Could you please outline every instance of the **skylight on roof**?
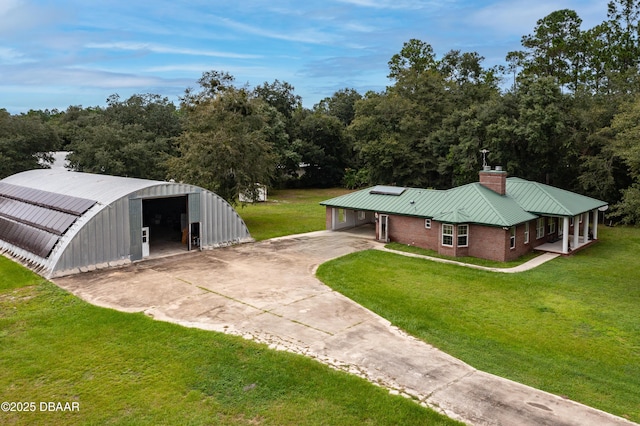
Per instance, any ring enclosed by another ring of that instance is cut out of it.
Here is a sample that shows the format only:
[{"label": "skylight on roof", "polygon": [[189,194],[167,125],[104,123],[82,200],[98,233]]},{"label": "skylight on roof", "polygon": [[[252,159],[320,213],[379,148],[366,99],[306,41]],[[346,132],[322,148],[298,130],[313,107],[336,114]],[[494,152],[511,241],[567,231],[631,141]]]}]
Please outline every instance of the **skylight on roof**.
[{"label": "skylight on roof", "polygon": [[398,196],[402,194],[406,189],[407,188],[402,187],[388,186],[378,185],[371,189],[368,193],[372,194],[387,195]]}]

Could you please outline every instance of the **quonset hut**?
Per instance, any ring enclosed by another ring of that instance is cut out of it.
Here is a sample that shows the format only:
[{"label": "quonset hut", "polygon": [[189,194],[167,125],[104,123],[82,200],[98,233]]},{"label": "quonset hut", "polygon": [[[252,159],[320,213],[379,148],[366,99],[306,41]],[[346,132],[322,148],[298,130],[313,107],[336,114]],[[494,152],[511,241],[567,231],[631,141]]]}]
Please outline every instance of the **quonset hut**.
[{"label": "quonset hut", "polygon": [[99,268],[124,264],[144,258],[158,251],[169,249],[182,250],[201,249],[252,241],[245,223],[231,205],[214,193],[193,185],[68,171],[63,169],[38,169],[15,174],[0,181],[0,251],[22,262],[38,273],[48,278]]}]

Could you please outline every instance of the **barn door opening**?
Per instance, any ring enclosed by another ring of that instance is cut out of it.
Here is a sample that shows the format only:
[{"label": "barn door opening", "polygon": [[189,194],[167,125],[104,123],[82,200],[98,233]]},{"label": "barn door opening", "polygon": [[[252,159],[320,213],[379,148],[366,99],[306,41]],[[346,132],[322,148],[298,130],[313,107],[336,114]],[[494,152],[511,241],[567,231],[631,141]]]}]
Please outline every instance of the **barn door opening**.
[{"label": "barn door opening", "polygon": [[180,196],[149,198],[142,200],[142,226],[148,228],[147,234],[150,254],[152,256],[164,255],[179,251],[187,250],[188,242],[187,198],[184,194]]}]

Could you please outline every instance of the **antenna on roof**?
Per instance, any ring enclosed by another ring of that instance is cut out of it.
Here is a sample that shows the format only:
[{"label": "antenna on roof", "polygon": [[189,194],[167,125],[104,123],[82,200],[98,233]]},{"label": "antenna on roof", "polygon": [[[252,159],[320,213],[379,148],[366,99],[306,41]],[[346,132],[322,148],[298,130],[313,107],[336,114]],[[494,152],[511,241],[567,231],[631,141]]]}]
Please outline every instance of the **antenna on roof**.
[{"label": "antenna on roof", "polygon": [[488,166],[486,160],[486,154],[490,152],[490,151],[486,149],[483,149],[479,151],[482,153],[483,161],[483,169],[487,167]]}]

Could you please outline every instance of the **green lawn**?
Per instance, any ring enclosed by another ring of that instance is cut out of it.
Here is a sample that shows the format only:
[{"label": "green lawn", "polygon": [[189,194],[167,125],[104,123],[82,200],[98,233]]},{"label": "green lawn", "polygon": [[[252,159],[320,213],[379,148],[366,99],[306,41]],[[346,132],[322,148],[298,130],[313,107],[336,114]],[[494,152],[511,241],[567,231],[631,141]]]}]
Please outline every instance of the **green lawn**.
[{"label": "green lawn", "polygon": [[640,421],[640,269],[637,256],[640,251],[640,229],[600,227],[598,244],[567,258],[559,258],[528,272],[517,274],[494,273],[376,251],[359,252],[320,265],[318,276],[331,287],[393,322],[397,326],[477,368],[560,395],[636,421]]},{"label": "green lawn", "polygon": [[244,220],[253,238],[259,241],[276,237],[322,230],[326,228],[325,215],[325,207],[318,204],[322,201],[345,194],[351,191],[345,189],[334,188],[326,189],[302,190],[298,189],[280,190],[271,190],[268,195],[268,201],[263,203],[248,204],[236,209]]},{"label": "green lawn", "polygon": [[[265,346],[232,336],[155,321],[141,314],[129,314],[92,306],[0,256],[0,401],[35,402],[37,410],[33,412],[0,412],[0,425],[70,424],[187,425],[270,424],[274,425],[325,424],[345,425],[364,424],[458,424],[405,398],[392,395],[360,378],[337,371],[310,359],[289,353],[270,350]],[[40,412],[40,402],[78,402],[79,412]]]}]

